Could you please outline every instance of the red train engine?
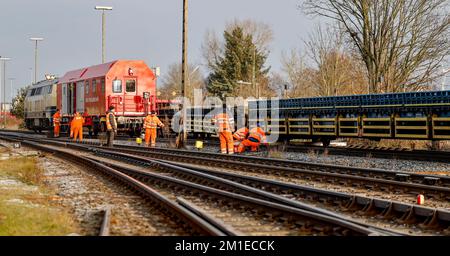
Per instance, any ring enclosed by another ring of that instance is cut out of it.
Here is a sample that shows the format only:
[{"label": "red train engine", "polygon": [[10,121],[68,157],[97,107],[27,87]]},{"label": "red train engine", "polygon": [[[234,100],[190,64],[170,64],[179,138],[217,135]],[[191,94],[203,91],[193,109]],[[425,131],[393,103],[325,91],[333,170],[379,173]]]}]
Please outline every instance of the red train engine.
[{"label": "red train engine", "polygon": [[142,121],[149,111],[156,110],[156,76],[144,61],[122,60],[117,60],[111,62],[71,71],[67,72],[59,81],[57,87],[57,107],[61,110],[62,118],[62,131],[68,131],[70,120],[75,112],[80,112],[85,118],[85,122],[84,126],[89,130],[89,134],[97,134],[106,130],[106,121],[105,116],[109,106],[114,106],[117,119],[118,127],[119,132],[125,132],[131,135],[139,134],[142,127]]}]

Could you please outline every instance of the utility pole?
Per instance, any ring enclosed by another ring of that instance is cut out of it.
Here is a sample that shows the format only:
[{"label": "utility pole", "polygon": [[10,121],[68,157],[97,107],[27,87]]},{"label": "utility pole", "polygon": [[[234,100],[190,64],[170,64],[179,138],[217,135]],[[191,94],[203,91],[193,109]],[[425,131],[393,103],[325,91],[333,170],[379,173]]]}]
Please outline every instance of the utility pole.
[{"label": "utility pole", "polygon": [[106,6],[95,6],[95,10],[101,10],[102,12],[102,63],[105,63],[105,11],[109,11],[113,9],[112,7]]},{"label": "utility pole", "polygon": [[[3,65],[3,100],[1,106],[1,113],[2,111],[4,121],[3,128],[6,128],[6,90],[6,61],[12,60],[9,58],[0,56],[0,61],[2,61]],[[1,92],[1,87],[0,90]]]},{"label": "utility pole", "polygon": [[257,100],[258,99],[260,95],[259,90],[259,85],[256,84],[256,47],[257,46],[253,45],[253,61],[252,78],[252,83],[255,90]]},{"label": "utility pole", "polygon": [[183,0],[183,14],[182,37],[182,75],[181,90],[181,94],[183,98],[182,119],[182,132],[179,136],[178,143],[178,148],[184,147],[186,140],[187,142],[186,119],[187,112],[186,109],[186,88],[188,63],[187,62],[187,50],[188,30],[187,32],[188,26],[188,0]]},{"label": "utility pole", "polygon": [[30,40],[35,42],[35,63],[34,72],[35,70],[34,75],[34,84],[36,84],[37,80],[37,69],[38,71],[37,67],[38,63],[37,65],[38,53],[38,41],[43,41],[44,39],[45,38],[33,37],[31,38],[30,39]]},{"label": "utility pole", "polygon": [[12,103],[13,97],[13,80],[15,80],[15,78],[9,78],[10,82],[10,90],[11,104],[11,108],[13,103],[13,101]]}]

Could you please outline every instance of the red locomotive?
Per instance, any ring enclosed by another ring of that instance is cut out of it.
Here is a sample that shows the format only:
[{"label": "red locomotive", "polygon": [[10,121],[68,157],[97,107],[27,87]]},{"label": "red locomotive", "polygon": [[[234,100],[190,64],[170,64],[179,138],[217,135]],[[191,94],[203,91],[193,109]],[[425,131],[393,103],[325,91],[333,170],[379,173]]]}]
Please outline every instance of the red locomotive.
[{"label": "red locomotive", "polygon": [[61,127],[63,131],[67,130],[71,117],[76,112],[82,113],[85,118],[85,122],[84,126],[88,128],[90,136],[93,132],[94,135],[106,130],[105,117],[106,112],[111,105],[115,107],[119,131],[126,132],[132,135],[139,134],[142,127],[142,121],[149,111],[156,110],[156,77],[152,70],[146,65],[144,61],[122,60],[117,60],[111,62],[70,71],[60,78],[57,85],[57,108],[61,109],[62,119]]}]

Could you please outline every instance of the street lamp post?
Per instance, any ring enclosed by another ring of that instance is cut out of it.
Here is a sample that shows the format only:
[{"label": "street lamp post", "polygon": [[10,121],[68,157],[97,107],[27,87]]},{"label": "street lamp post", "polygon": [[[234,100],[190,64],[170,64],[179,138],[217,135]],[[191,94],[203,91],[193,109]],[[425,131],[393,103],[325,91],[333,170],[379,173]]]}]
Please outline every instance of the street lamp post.
[{"label": "street lamp post", "polygon": [[109,11],[112,10],[112,7],[106,6],[95,6],[95,10],[101,10],[102,12],[102,63],[105,63],[105,11]]},{"label": "street lamp post", "polygon": [[30,38],[30,40],[35,42],[35,63],[34,72],[35,70],[34,75],[34,83],[38,82],[37,81],[37,71],[38,71],[37,67],[38,63],[37,65],[38,53],[38,41],[42,41],[45,39],[43,38],[37,37],[34,37]]},{"label": "street lamp post", "polygon": [[[3,114],[4,118],[3,117],[4,121],[3,128],[6,128],[6,110],[5,106],[6,98],[6,61],[12,60],[9,58],[0,56],[0,61],[2,62],[3,66],[3,100],[1,106],[1,110]],[[1,87],[0,90],[1,92]]]}]

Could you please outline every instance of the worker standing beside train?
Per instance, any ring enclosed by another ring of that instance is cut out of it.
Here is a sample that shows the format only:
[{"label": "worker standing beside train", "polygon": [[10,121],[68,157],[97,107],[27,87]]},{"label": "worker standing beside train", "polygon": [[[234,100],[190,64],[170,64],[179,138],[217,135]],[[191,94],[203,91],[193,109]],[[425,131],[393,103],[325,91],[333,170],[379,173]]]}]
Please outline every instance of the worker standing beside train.
[{"label": "worker standing beside train", "polygon": [[112,147],[114,138],[117,133],[117,124],[114,112],[114,106],[110,106],[108,111],[106,115],[107,136],[107,145],[108,147]]},{"label": "worker standing beside train", "polygon": [[250,147],[252,152],[254,152],[258,150],[260,144],[265,142],[266,138],[264,130],[260,127],[260,124],[258,124],[257,127],[253,128],[250,130],[248,138],[242,141],[238,148],[238,153],[242,153],[247,149],[245,148]]},{"label": "worker standing beside train", "polygon": [[72,118],[69,124],[70,138],[73,138],[73,129],[74,115],[70,115]]},{"label": "worker standing beside train", "polygon": [[149,145],[151,140],[151,147],[155,147],[156,143],[157,130],[157,126],[164,127],[164,125],[156,115],[155,111],[151,111],[149,115],[144,119],[143,129],[145,130],[145,141],[147,148]]},{"label": "worker standing beside train", "polygon": [[239,129],[233,134],[234,144],[234,151],[237,152],[238,152],[238,147],[242,141],[243,141],[248,138],[247,137],[249,133],[249,129],[247,127],[243,127]]},{"label": "worker standing beside train", "polygon": [[59,109],[57,109],[53,116],[54,135],[54,137],[59,137],[60,130],[60,126],[61,116]]},{"label": "worker standing beside train", "polygon": [[72,127],[73,131],[73,141],[77,141],[77,137],[81,143],[83,139],[83,129],[84,119],[79,112],[76,112],[75,116],[73,119]]},{"label": "worker standing beside train", "polygon": [[224,104],[223,106],[222,113],[217,114],[212,120],[213,124],[218,126],[218,134],[220,141],[221,153],[224,154],[233,154],[234,152],[234,148],[232,130],[234,126],[234,118],[228,115],[226,105]]}]

